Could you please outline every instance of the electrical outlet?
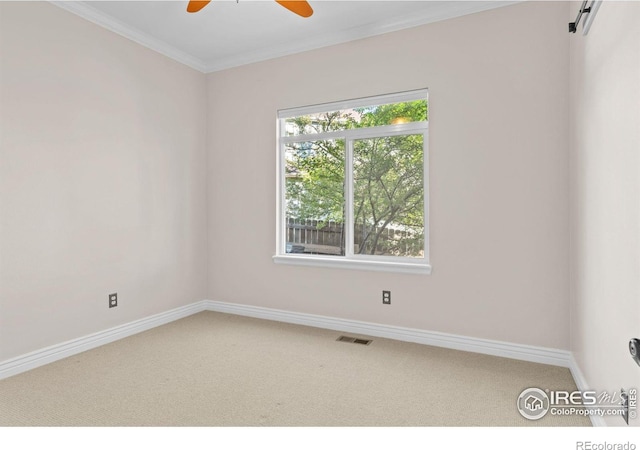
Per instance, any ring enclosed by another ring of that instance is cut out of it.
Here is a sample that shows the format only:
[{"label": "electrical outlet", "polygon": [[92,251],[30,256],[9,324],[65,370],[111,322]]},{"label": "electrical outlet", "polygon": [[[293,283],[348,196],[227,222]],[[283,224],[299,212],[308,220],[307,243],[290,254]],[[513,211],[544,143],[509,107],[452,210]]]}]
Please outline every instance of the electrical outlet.
[{"label": "electrical outlet", "polygon": [[117,293],[112,293],[114,294],[109,294],[109,308],[112,308],[117,307],[118,303],[117,297]]},{"label": "electrical outlet", "polygon": [[383,290],[382,293],[382,303],[385,304],[391,304],[391,292],[388,290]]}]

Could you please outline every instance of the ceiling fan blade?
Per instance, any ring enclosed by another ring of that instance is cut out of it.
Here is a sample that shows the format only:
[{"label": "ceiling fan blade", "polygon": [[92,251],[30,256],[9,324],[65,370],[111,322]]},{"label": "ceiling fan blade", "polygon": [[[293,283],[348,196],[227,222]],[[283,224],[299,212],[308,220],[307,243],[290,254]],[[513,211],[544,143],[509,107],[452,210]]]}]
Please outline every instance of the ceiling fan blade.
[{"label": "ceiling fan blade", "polygon": [[199,11],[203,8],[208,4],[209,4],[211,0],[205,1],[197,1],[191,0],[188,5],[187,8],[187,12],[194,13]]},{"label": "ceiling fan blade", "polygon": [[299,0],[286,1],[276,0],[277,3],[289,10],[303,17],[309,17],[313,14],[313,10],[307,1]]}]

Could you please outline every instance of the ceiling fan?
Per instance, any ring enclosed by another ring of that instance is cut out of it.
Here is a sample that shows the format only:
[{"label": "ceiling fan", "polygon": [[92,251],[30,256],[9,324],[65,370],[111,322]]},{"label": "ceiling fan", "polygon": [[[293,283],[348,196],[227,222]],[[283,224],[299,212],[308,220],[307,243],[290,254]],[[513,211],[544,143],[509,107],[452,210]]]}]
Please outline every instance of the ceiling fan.
[{"label": "ceiling fan", "polygon": [[[307,1],[300,0],[286,1],[274,0],[279,4],[289,10],[300,16],[305,17],[309,17],[313,14],[313,10]],[[211,0],[203,1],[198,1],[190,0],[186,10],[191,13],[194,13],[199,11],[212,1]]]}]

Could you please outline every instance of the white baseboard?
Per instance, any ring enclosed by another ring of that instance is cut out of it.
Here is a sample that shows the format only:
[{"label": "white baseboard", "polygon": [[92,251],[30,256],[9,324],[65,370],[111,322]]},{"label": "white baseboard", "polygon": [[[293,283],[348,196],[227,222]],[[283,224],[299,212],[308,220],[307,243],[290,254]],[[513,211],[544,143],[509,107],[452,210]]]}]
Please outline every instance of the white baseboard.
[{"label": "white baseboard", "polygon": [[[470,337],[345,319],[246,305],[208,300],[204,300],[122,325],[113,328],[55,345],[8,360],[0,362],[0,380],[100,346],[203,311],[212,311],[309,326],[368,336],[380,337],[508,358],[569,368],[579,390],[589,390],[586,380],[571,352],[567,351]],[[590,419],[594,427],[607,426],[603,418],[591,415]]]},{"label": "white baseboard", "polygon": [[0,363],[0,380],[44,365],[121,339],[205,310],[207,306],[203,300],[192,304],[131,322],[89,335],[44,348]]},{"label": "white baseboard", "polygon": [[208,300],[204,300],[192,304],[148,317],[106,330],[29,353],[0,363],[0,380],[38,367],[100,346],[206,310],[309,326],[368,336],[380,337],[440,347],[570,368],[579,388],[584,381],[569,351],[552,349],[429,331],[295,312],[231,303]]},{"label": "white baseboard", "polygon": [[208,300],[204,302],[207,310],[259,318],[365,335],[392,339],[496,356],[570,368],[570,351],[524,345],[437,332],[343,319],[239,304]]},{"label": "white baseboard", "polygon": [[[586,391],[590,390],[590,389],[582,372],[573,355],[573,353],[570,357],[570,364],[569,368],[573,378],[579,391]],[[607,425],[603,417],[595,415],[589,415],[591,422],[593,427],[606,427]]]}]

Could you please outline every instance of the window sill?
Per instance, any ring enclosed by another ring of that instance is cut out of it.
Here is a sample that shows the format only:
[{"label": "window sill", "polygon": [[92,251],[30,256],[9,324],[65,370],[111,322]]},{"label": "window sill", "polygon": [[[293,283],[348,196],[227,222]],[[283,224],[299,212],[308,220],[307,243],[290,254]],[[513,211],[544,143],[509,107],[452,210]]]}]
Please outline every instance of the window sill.
[{"label": "window sill", "polygon": [[400,262],[359,260],[347,259],[341,257],[286,255],[275,255],[272,260],[277,264],[282,264],[302,266],[309,266],[329,268],[350,269],[376,271],[427,275],[431,274],[431,265],[424,263],[408,263]]}]

